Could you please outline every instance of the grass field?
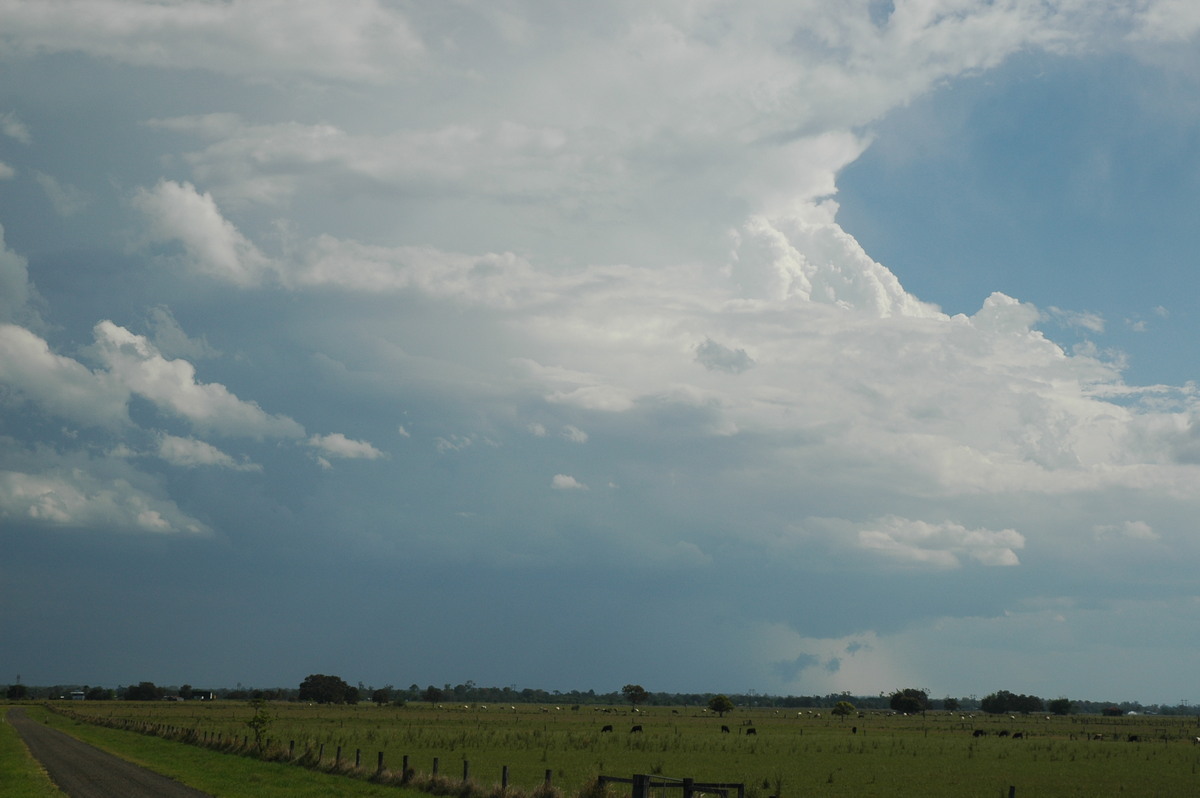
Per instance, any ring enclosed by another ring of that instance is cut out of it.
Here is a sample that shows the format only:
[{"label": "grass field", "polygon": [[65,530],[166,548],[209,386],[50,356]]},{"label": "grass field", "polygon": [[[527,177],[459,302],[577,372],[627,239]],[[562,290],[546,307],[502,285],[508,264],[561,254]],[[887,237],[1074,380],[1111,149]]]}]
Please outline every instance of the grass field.
[{"label": "grass field", "polygon": [[[411,768],[428,774],[436,757],[441,775],[459,780],[468,761],[472,780],[484,786],[499,784],[503,766],[509,766],[511,786],[532,793],[549,769],[554,785],[571,796],[598,774],[625,777],[641,773],[711,782],[745,782],[748,798],[824,796],[956,796],[1007,796],[1011,785],[1018,797],[1173,796],[1200,794],[1200,745],[1195,745],[1196,717],[1000,717],[938,713],[909,717],[881,713],[837,719],[827,713],[738,709],[722,720],[697,708],[646,708],[634,717],[626,707],[608,711],[547,707],[317,706],[269,703],[271,744],[313,756],[324,746],[325,762],[333,760],[340,745],[344,763],[360,751],[364,766],[372,769],[381,750],[387,768],[398,770],[405,755]],[[70,702],[65,708],[104,720],[162,724],[212,737],[253,737],[246,723],[255,713],[245,702],[198,703]],[[640,735],[628,731],[635,722],[644,728]],[[600,732],[603,725],[613,725],[613,733]],[[747,736],[748,722],[757,732]],[[973,737],[976,728],[989,734]]]}]

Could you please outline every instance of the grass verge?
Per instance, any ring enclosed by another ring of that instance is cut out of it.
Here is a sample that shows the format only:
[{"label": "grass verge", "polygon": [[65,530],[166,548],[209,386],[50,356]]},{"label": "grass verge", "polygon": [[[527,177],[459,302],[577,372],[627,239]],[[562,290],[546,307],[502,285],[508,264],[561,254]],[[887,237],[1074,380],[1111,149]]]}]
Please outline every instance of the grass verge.
[{"label": "grass verge", "polygon": [[29,753],[14,729],[3,718],[7,713],[8,707],[0,707],[0,793],[7,798],[61,798],[64,794],[54,785],[45,772]]},{"label": "grass verge", "polygon": [[[289,765],[221,753],[151,736],[79,723],[53,714],[40,707],[28,707],[29,716],[115,755],[220,798],[323,798],[330,795],[349,796],[377,796],[381,798],[428,798],[428,794],[304,769]],[[62,794],[56,790],[48,793],[27,793],[32,796]],[[11,727],[5,727],[19,746]]]}]

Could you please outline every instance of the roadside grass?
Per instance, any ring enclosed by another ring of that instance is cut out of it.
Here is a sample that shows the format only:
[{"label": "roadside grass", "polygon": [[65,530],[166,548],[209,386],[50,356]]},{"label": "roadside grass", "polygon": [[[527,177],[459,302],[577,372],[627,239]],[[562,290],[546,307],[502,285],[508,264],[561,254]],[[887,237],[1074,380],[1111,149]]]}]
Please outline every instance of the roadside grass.
[{"label": "roadside grass", "polygon": [[44,771],[29,753],[13,727],[5,719],[9,707],[0,707],[0,794],[8,798],[60,798],[64,795],[53,783]]},{"label": "roadside grass", "polygon": [[[387,768],[399,768],[405,756],[416,775],[411,784],[428,783],[435,757],[439,760],[441,788],[452,792],[468,762],[471,779],[485,796],[506,765],[510,768],[510,790],[531,793],[550,770],[554,787],[566,796],[578,796],[598,774],[625,777],[638,773],[746,785],[746,798],[865,797],[961,798],[1006,796],[1011,785],[1019,797],[1092,798],[1097,795],[1170,796],[1197,794],[1200,745],[1193,744],[1200,720],[1194,717],[980,716],[940,713],[908,717],[875,712],[841,720],[822,713],[739,708],[727,718],[716,718],[695,707],[650,707],[635,716],[625,708],[603,712],[540,707],[320,706],[272,702],[269,738],[285,752],[294,744],[293,758],[331,765],[340,746],[343,765],[360,749],[366,767],[383,751]],[[157,723],[243,741],[252,711],[245,703],[79,702],[63,708],[102,720]],[[678,792],[655,792],[654,798],[678,798]],[[999,736],[1000,731],[1022,732],[1024,739]],[[645,730],[640,734],[629,731],[635,723]],[[613,788],[628,795],[627,785]]]},{"label": "roadside grass", "polygon": [[[73,721],[32,705],[27,711],[29,716],[115,755],[220,798],[324,798],[330,795],[376,798],[428,798],[426,794],[371,782],[322,773],[275,762],[267,762],[231,754],[226,754],[138,733],[105,728]],[[50,793],[31,792],[27,795],[62,795],[57,791]],[[2,794],[7,798],[10,794],[7,790]]]}]

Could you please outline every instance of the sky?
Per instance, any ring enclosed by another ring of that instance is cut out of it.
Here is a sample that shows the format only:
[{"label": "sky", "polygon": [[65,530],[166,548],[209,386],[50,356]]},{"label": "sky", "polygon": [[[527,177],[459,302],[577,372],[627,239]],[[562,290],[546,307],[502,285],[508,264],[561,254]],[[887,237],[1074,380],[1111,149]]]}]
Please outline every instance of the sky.
[{"label": "sky", "polygon": [[1200,702],[1200,397],[1197,390],[1200,168],[1200,7],[1182,0],[861,0],[427,3],[333,0],[0,1],[0,682],[288,687],[317,672],[375,686],[452,683],[607,691],[635,682],[652,691],[870,695],[916,686],[937,697],[1014,693],[1153,703]]}]

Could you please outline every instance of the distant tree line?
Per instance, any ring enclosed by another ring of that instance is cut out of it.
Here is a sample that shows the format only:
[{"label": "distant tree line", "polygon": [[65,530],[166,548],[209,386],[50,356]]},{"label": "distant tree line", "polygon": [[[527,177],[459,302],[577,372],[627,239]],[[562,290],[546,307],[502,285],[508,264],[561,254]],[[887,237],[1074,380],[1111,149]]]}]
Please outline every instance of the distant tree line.
[{"label": "distant tree line", "polygon": [[429,703],[472,704],[535,704],[577,706],[609,705],[711,707],[713,699],[726,699],[733,708],[831,709],[844,702],[858,711],[894,711],[911,713],[937,710],[1018,714],[1032,712],[1124,715],[1128,713],[1171,715],[1200,715],[1200,709],[1185,702],[1175,705],[1069,699],[1060,697],[1051,700],[999,690],[981,699],[975,696],[932,698],[927,689],[909,688],[864,697],[846,693],[780,696],[756,693],[703,693],[657,692],[632,684],[609,692],[480,686],[471,681],[459,684],[395,687],[389,684],[378,688],[359,682],[353,686],[337,676],[312,674],[296,687],[253,688],[247,687],[199,689],[187,684],[163,686],[147,681],[111,688],[82,685],[35,686],[16,683],[2,688],[8,700],[39,700],[69,698],[81,690],[86,700],[192,700],[214,698],[230,700],[309,701],[324,703],[357,703],[368,700],[377,704]]}]

